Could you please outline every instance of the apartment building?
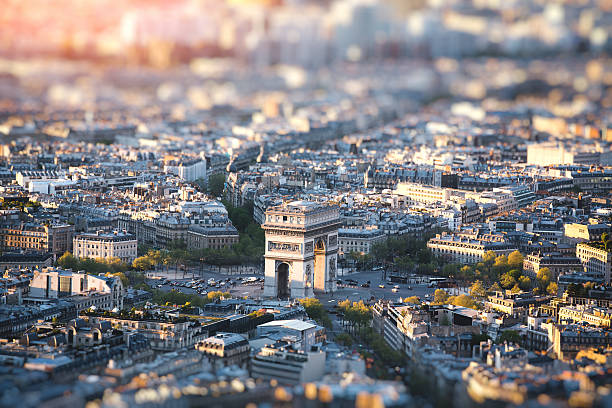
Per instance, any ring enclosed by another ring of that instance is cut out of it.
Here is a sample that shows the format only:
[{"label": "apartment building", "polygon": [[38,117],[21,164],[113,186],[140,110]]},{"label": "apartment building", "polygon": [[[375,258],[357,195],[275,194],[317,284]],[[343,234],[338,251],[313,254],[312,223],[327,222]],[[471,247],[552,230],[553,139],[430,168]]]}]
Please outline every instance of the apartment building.
[{"label": "apartment building", "polygon": [[340,252],[345,255],[351,252],[356,252],[362,254],[366,254],[370,253],[373,246],[378,243],[382,242],[387,238],[383,230],[379,229],[342,228],[338,230],[338,243]]},{"label": "apartment building", "polygon": [[592,241],[599,240],[604,232],[610,232],[610,227],[606,224],[590,224],[572,223],[568,223],[564,225],[564,235],[568,241],[576,243],[579,242]]},{"label": "apartment building", "polygon": [[595,241],[591,242],[579,243],[576,247],[576,255],[582,262],[586,273],[603,279],[604,284],[609,285],[611,284],[612,267],[612,251],[609,249],[605,249],[603,243]]},{"label": "apartment building", "polygon": [[251,360],[251,376],[256,379],[260,379],[266,381],[275,380],[282,384],[293,385],[322,379],[325,369],[325,363],[326,357],[324,351],[312,351],[304,352],[294,350],[279,343],[279,344],[263,347]]},{"label": "apartment building", "polygon": [[474,264],[480,262],[483,258],[486,252],[493,251],[497,256],[502,255],[507,255],[516,250],[517,250],[517,245],[500,241],[495,241],[485,240],[481,238],[446,234],[438,234],[433,238],[428,241],[427,246],[432,252],[436,256],[443,258],[449,261],[460,263]]},{"label": "apartment building", "polygon": [[531,254],[526,256],[523,263],[523,269],[527,276],[535,279],[541,268],[548,268],[550,271],[554,280],[556,281],[559,275],[571,274],[571,273],[584,270],[580,259],[574,256],[565,256],[560,253],[552,253],[544,254],[539,253],[535,254]]},{"label": "apartment building", "polygon": [[138,242],[135,236],[126,232],[114,231],[111,233],[106,233],[99,231],[95,233],[83,233],[75,236],[73,242],[73,253],[76,257],[83,258],[101,258],[105,259],[118,258],[125,262],[132,262],[137,256],[137,248]]},{"label": "apartment building", "polygon": [[433,204],[434,203],[446,202],[450,197],[450,190],[443,188],[413,183],[398,183],[395,192],[399,196],[404,197],[408,204],[417,203]]},{"label": "apartment building", "polygon": [[[82,309],[92,305],[105,310],[111,310],[115,308],[122,309],[125,296],[125,290],[121,281],[118,277],[112,276],[91,275],[83,272],[74,272],[57,268],[46,268],[40,271],[35,271],[30,286],[30,297],[35,298],[52,299],[73,297],[79,295],[92,295],[92,299],[74,298],[75,302],[79,304],[77,309]],[[90,302],[95,299],[95,302],[88,304],[80,304],[84,302]],[[94,292],[100,294],[100,296],[93,296]]]},{"label": "apartment building", "polygon": [[199,342],[204,339],[205,331],[200,323],[195,321],[184,318],[171,318],[139,316],[126,318],[115,316],[107,316],[94,312],[92,313],[88,312],[79,316],[92,324],[99,324],[105,321],[110,322],[113,327],[117,327],[120,330],[135,330],[149,340],[151,347],[154,351],[170,352],[185,348],[193,348]]},{"label": "apartment building", "polygon": [[219,332],[215,336],[209,337],[196,344],[196,349],[202,352],[208,356],[209,360],[215,364],[219,363],[224,366],[234,365],[241,366],[249,359],[250,346],[248,340],[242,335],[234,333]]},{"label": "apartment building", "polygon": [[589,349],[595,347],[602,347],[606,348],[612,346],[612,336],[609,328],[595,328],[589,325],[585,325],[573,324],[569,325],[561,324],[553,324],[549,332],[549,338],[553,346],[553,350],[556,354],[558,358],[567,361],[573,359],[579,351]]},{"label": "apartment building", "polygon": [[74,232],[74,226],[66,224],[54,225],[44,225],[32,223],[22,223],[18,224],[9,224],[0,226],[0,246],[3,251],[15,249],[29,249],[46,252],[50,252],[59,255],[72,249],[72,239]]},{"label": "apartment building", "polygon": [[186,243],[188,249],[196,249],[196,250],[208,248],[215,249],[220,249],[230,247],[239,241],[239,234],[236,228],[231,225],[229,225],[222,227],[206,227],[199,225],[192,225],[188,228]]},{"label": "apartment building", "polygon": [[599,327],[611,327],[612,309],[607,308],[593,307],[583,305],[579,306],[572,306],[568,305],[560,308],[558,314],[558,322],[569,321],[573,323],[578,323],[585,322],[591,325]]}]

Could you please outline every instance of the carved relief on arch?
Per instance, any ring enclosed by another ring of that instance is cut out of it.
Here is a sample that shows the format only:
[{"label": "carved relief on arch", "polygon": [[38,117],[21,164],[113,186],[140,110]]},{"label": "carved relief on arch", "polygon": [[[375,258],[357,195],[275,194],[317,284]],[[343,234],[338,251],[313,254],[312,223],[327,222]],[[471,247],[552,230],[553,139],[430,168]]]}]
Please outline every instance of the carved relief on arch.
[{"label": "carved relief on arch", "polygon": [[328,262],[329,268],[329,279],[331,280],[335,279],[336,275],[336,261],[334,256],[330,257]]},{"label": "carved relief on arch", "polygon": [[307,287],[307,288],[312,286],[312,268],[310,264],[307,264],[305,270],[305,287]]},{"label": "carved relief on arch", "polygon": [[326,250],[327,246],[327,236],[325,235],[323,236],[322,236],[315,238],[314,243],[315,241],[315,250],[321,251],[322,250]]}]

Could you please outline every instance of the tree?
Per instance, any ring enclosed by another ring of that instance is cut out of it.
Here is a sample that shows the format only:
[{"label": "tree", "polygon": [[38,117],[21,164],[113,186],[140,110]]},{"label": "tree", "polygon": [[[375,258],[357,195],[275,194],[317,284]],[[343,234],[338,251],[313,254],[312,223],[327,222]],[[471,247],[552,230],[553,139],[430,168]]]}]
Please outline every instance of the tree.
[{"label": "tree", "polygon": [[537,279],[541,288],[546,288],[551,281],[552,277],[552,275],[550,269],[546,267],[544,267],[539,270],[537,274]]},{"label": "tree", "polygon": [[79,266],[79,260],[75,257],[74,257],[72,253],[71,253],[67,251],[57,260],[58,265],[65,269],[67,269],[78,270]]},{"label": "tree", "polygon": [[421,303],[419,298],[416,296],[410,296],[412,297],[407,297],[403,299],[403,302],[406,303],[419,304]]},{"label": "tree", "polygon": [[447,264],[442,267],[442,276],[448,277],[450,276],[454,276],[458,273],[459,269],[457,264],[451,263],[452,264]]},{"label": "tree", "polygon": [[557,295],[558,291],[558,287],[557,283],[553,282],[551,282],[547,287],[546,289],[548,294],[555,296]]},{"label": "tree", "polygon": [[511,292],[512,294],[516,294],[521,292],[521,290],[518,284],[516,284],[512,287]]},{"label": "tree", "polygon": [[314,298],[307,298],[299,300],[304,308],[309,317],[319,323],[328,328],[332,328],[332,323],[327,312],[323,306],[318,299]]},{"label": "tree", "polygon": [[502,292],[502,289],[500,285],[496,282],[489,288],[489,291],[494,292]]},{"label": "tree", "polygon": [[221,173],[217,173],[219,174],[214,174],[209,177],[208,182],[208,193],[214,197],[221,197],[223,193],[224,189],[225,181],[225,174]]},{"label": "tree", "polygon": [[495,252],[491,251],[486,251],[483,257],[483,263],[490,266],[494,264],[496,257]]},{"label": "tree", "polygon": [[119,277],[122,283],[124,288],[128,288],[129,284],[129,280],[125,274],[126,273],[120,272],[118,272],[111,275],[114,276]]},{"label": "tree", "polygon": [[512,268],[522,269],[523,267],[524,256],[517,250],[512,252],[512,253],[508,255],[508,265]]},{"label": "tree", "polygon": [[506,342],[511,343],[520,344],[521,340],[521,337],[519,332],[514,330],[504,330],[496,341],[500,344]]},{"label": "tree", "polygon": [[473,297],[467,295],[461,294],[463,295],[453,296],[448,299],[448,303],[458,306],[466,307],[468,308],[477,309],[478,307],[477,303],[476,302]]},{"label": "tree", "polygon": [[347,333],[339,333],[335,338],[336,342],[345,345],[343,346],[351,347],[353,343],[353,340],[351,336]]},{"label": "tree", "polygon": [[515,278],[508,272],[504,274],[500,277],[500,282],[503,288],[509,288],[513,286],[517,283]]},{"label": "tree", "polygon": [[521,276],[519,279],[518,283],[520,288],[525,291],[529,290],[531,287],[531,281],[528,277],[524,276]]},{"label": "tree", "polygon": [[474,282],[474,283],[470,288],[470,295],[476,297],[485,297],[486,295],[486,291],[482,281],[478,280]]},{"label": "tree", "polygon": [[449,296],[447,292],[441,289],[436,289],[434,293],[434,303],[441,304],[445,304],[448,300]]},{"label": "tree", "polygon": [[133,268],[142,271],[150,270],[153,266],[153,262],[149,257],[145,255],[145,256],[138,257],[134,260],[132,264]]}]

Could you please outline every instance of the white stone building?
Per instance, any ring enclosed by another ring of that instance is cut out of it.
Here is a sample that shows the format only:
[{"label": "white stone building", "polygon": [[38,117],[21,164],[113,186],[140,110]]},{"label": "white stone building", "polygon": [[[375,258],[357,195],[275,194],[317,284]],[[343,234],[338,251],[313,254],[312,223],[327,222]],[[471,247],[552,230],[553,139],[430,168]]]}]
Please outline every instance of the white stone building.
[{"label": "white stone building", "polygon": [[73,255],[80,258],[100,258],[107,259],[115,257],[120,259],[125,262],[132,262],[137,256],[137,240],[135,236],[126,232],[114,231],[110,233],[106,233],[99,231],[95,233],[84,233],[77,235],[73,238]]}]

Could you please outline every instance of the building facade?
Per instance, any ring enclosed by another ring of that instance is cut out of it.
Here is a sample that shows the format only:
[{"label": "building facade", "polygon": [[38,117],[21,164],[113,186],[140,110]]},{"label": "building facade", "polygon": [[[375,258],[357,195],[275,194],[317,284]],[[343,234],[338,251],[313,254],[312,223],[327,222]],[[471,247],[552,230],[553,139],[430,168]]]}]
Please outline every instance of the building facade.
[{"label": "building facade", "polygon": [[610,285],[611,281],[612,267],[612,252],[604,248],[602,244],[598,243],[579,243],[576,247],[576,255],[583,263],[585,272],[589,275],[601,278],[606,285]]},{"label": "building facade", "polygon": [[[95,298],[99,301],[92,304],[102,309],[111,310],[115,308],[122,309],[125,296],[125,290],[121,281],[118,277],[114,276],[89,275],[83,272],[73,272],[69,270],[65,270],[53,268],[46,268],[40,271],[35,271],[30,286],[30,296],[34,298],[55,299],[72,297],[78,295],[91,295],[97,293],[110,296],[111,297]],[[92,299],[80,299],[88,302]],[[78,303],[79,299],[73,299]]]},{"label": "building facade", "polygon": [[356,252],[362,254],[366,254],[370,253],[372,246],[385,240],[386,236],[381,229],[366,229],[346,228],[338,229],[338,236],[339,252],[341,255],[345,255],[351,252]]},{"label": "building facade", "polygon": [[196,250],[208,248],[219,249],[230,247],[239,241],[239,234],[236,228],[230,225],[223,227],[205,227],[198,225],[193,225],[189,227],[186,244],[188,249],[196,249]]},{"label": "building facade", "polygon": [[527,276],[535,279],[540,269],[544,268],[548,268],[552,274],[553,280],[557,279],[559,275],[563,275],[583,270],[582,264],[579,258],[571,256],[564,256],[561,254],[530,254],[525,257],[523,264],[523,269]]},{"label": "building facade", "polygon": [[59,255],[71,250],[72,246],[72,239],[74,232],[74,226],[65,224],[59,225],[43,225],[26,223],[20,224],[10,224],[0,227],[0,246],[2,250],[23,249],[30,249],[45,252],[50,252],[54,254]]},{"label": "building facade", "polygon": [[76,235],[73,241],[73,253],[76,257],[83,258],[104,258],[102,259],[118,258],[125,262],[132,262],[137,256],[137,240],[134,235],[124,232],[114,231],[111,233],[104,233],[99,231],[95,233],[87,233]]},{"label": "building facade", "polygon": [[464,237],[453,235],[442,235],[438,234],[436,237],[432,238],[428,241],[427,246],[432,252],[436,256],[455,262],[473,264],[480,262],[483,258],[486,252],[490,251],[494,252],[496,256],[509,254],[517,249],[516,245],[510,243],[491,241],[475,238]]}]

